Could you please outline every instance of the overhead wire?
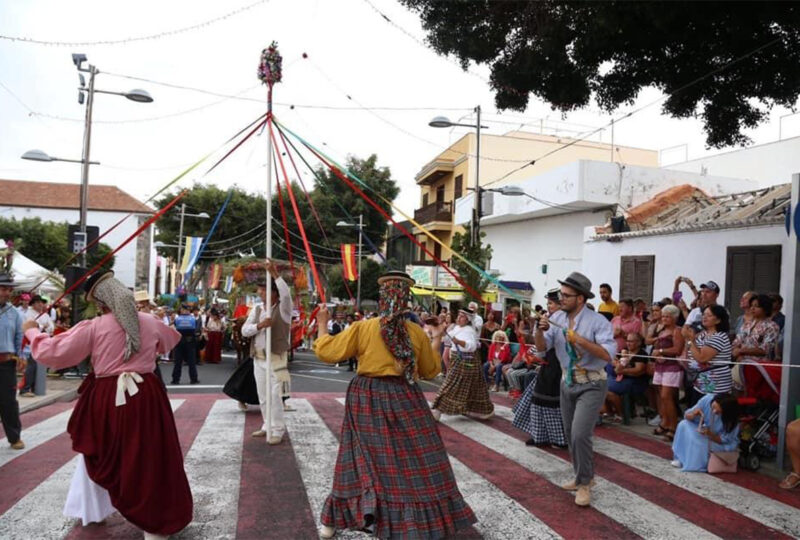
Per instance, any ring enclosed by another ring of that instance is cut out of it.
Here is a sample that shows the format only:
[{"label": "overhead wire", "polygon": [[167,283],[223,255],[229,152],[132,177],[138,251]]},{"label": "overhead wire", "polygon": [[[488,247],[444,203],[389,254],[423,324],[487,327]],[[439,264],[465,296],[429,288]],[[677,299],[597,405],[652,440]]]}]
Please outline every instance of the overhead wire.
[{"label": "overhead wire", "polygon": [[177,35],[206,27],[248,11],[258,6],[269,2],[271,0],[259,0],[255,2],[230,11],[222,15],[207,20],[203,22],[171,30],[163,31],[152,34],[131,37],[113,40],[81,41],[70,42],[66,41],[45,40],[27,37],[18,36],[0,35],[0,39],[8,41],[50,46],[69,47],[99,46],[120,45],[142,41],[159,39],[165,37]]}]

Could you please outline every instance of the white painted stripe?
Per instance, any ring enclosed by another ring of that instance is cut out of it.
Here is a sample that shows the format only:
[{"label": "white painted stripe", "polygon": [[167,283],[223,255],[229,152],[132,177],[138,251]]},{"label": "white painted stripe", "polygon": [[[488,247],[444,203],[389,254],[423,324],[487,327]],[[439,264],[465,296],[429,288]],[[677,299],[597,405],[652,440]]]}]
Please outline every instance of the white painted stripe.
[{"label": "white painted stripe", "polygon": [[[77,464],[79,456],[75,456],[36,487],[28,493],[0,517],[0,538],[9,539],[61,539],[69,533],[77,521],[72,518],[65,517],[62,512],[69,488],[71,479]],[[184,400],[169,400],[173,411],[183,404]]]},{"label": "white painted stripe", "polygon": [[[718,538],[709,532],[627,490],[600,477],[595,477],[596,484],[592,491],[592,506],[612,519],[644,538],[668,538],[677,539]],[[442,415],[442,422],[462,434],[518,463],[529,470],[558,486],[573,480],[574,475],[569,464],[562,459],[537,448],[528,447],[512,437],[483,424],[464,417],[455,417]]]},{"label": "white painted stripe", "polygon": [[[645,452],[595,436],[594,443],[595,451],[630,466],[648,473],[674,485],[708,499],[746,517],[795,537],[800,537],[800,510],[758,493],[720,479],[705,473],[697,473],[683,472],[671,466],[669,461]],[[765,476],[764,481],[772,481]]]},{"label": "white painted stripe", "polygon": [[[285,419],[295,455],[297,464],[311,507],[312,515],[318,520],[324,503],[331,490],[338,446],[338,441],[322,419],[306,399],[292,399],[296,411],[290,415],[286,415]],[[347,531],[337,533],[337,538],[365,538],[362,533]]]},{"label": "white painted stripe", "polygon": [[[475,513],[479,521],[474,527],[487,539],[512,539],[520,537],[520,531],[525,531],[525,538],[533,539],[548,538],[561,538],[558,534],[478,473],[474,472],[462,462],[453,456],[449,456],[457,484],[462,494]],[[337,402],[344,405],[346,398],[336,398]]]},{"label": "white painted stripe", "polygon": [[[765,525],[796,537],[800,537],[800,513],[798,509],[775,500],[758,493],[725,481],[705,473],[688,473],[672,467],[669,461],[629,446],[610,441],[599,436],[594,436],[594,450],[598,453],[649,474],[716,503]],[[509,420],[513,419],[513,411],[507,407],[495,405],[495,414]]]},{"label": "white painted stripe", "polygon": [[66,429],[69,418],[72,413],[72,409],[69,409],[40,422],[28,429],[23,429],[21,437],[26,446],[24,449],[16,451],[11,449],[7,444],[0,445],[0,467],[20,456],[24,454],[64,432]]},{"label": "white painted stripe", "polygon": [[346,380],[330,378],[315,376],[305,375],[294,372],[292,372],[290,377],[297,377],[322,380],[337,382],[347,384],[351,383],[349,379]]},{"label": "white painted stripe", "polygon": [[184,530],[173,538],[195,539],[200,538],[234,538],[237,532],[238,504],[241,469],[243,434],[245,417],[238,408],[236,400],[216,400],[185,459],[185,468],[194,499],[194,519]]}]

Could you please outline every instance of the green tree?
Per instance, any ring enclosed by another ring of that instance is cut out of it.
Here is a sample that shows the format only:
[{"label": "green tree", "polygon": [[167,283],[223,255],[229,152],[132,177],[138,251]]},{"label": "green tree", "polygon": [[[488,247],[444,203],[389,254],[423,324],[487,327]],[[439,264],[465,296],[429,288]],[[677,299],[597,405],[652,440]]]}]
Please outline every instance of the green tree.
[{"label": "green tree", "polygon": [[587,106],[593,94],[602,108],[611,112],[622,104],[632,104],[641,90],[651,86],[671,95],[663,103],[663,112],[677,118],[700,117],[704,123],[709,146],[718,147],[749,142],[742,129],[755,127],[767,118],[767,111],[775,105],[794,107],[800,92],[800,5],[793,2],[708,2],[538,1],[477,1],[399,0],[420,15],[430,46],[441,55],[454,55],[466,69],[470,62],[489,65],[497,108],[525,110],[530,92],[550,103],[554,109],[564,112]]},{"label": "green tree", "polygon": [[[239,252],[248,252],[252,248],[256,255],[263,258],[265,253],[265,200],[263,195],[251,194],[240,188],[234,186],[230,202],[217,227],[215,235],[210,239],[205,256],[238,257]],[[186,213],[197,214],[204,212],[209,215],[210,219],[191,217],[184,218],[183,238],[190,236],[205,237],[208,233],[215,217],[227,197],[228,191],[213,185],[196,185],[164,216],[158,222],[158,230],[155,239],[166,244],[177,245],[180,222],[181,203],[186,205]],[[158,208],[163,208],[177,195],[177,191],[165,195],[155,203]],[[159,248],[160,254],[175,257],[177,253],[175,248]]]},{"label": "green tree", "polygon": [[[65,263],[73,255],[68,249],[68,222],[55,222],[43,221],[37,218],[25,218],[21,220],[0,218],[0,238],[15,240],[15,249],[38,264],[49,270],[56,270],[63,273]],[[87,265],[91,269],[112,250],[107,244],[100,242],[94,251],[87,254]],[[102,268],[113,268],[115,257],[111,257]]]},{"label": "green tree", "polygon": [[[462,233],[454,233],[451,243],[451,250],[460,254],[478,267],[485,269],[490,261],[492,254],[492,248],[490,244],[483,245],[485,233],[481,232],[479,242],[474,245],[470,240],[470,232]],[[453,257],[450,266],[473,291],[483,294],[489,283],[488,279],[457,257]],[[469,290],[465,290],[465,295],[480,303],[483,299],[472,294]]]}]

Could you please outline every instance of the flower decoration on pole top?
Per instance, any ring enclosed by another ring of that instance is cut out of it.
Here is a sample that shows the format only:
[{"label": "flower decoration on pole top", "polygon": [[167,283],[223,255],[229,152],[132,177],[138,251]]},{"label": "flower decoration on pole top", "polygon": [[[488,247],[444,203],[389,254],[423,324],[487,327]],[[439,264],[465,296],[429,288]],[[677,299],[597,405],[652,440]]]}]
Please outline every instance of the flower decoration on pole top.
[{"label": "flower decoration on pole top", "polygon": [[263,83],[267,84],[270,88],[276,83],[280,82],[282,78],[282,56],[279,54],[277,42],[273,41],[268,47],[262,50],[258,72],[258,77]]}]

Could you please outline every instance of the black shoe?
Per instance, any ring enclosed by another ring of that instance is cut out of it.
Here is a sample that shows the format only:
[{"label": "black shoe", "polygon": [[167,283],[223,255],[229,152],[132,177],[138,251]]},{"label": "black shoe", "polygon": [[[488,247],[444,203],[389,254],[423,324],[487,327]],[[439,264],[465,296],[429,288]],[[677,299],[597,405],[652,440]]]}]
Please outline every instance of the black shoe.
[{"label": "black shoe", "polygon": [[172,380],[171,385],[179,385],[180,383],[180,381],[173,381]]},{"label": "black shoe", "polygon": [[528,446],[537,446],[537,444],[534,440],[533,438],[529,438],[529,439],[525,441],[525,445]]},{"label": "black shoe", "polygon": [[190,381],[190,384],[194,385],[199,384],[200,384],[200,381],[198,380],[193,380],[195,381]]}]

